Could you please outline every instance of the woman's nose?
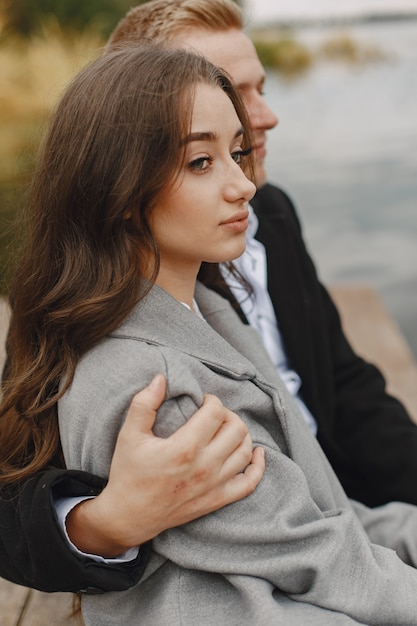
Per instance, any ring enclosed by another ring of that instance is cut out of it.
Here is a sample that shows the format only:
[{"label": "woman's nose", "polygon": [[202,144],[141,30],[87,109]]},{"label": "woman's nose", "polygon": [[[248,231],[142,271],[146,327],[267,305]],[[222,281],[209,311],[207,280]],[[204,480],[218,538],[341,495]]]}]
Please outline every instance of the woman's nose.
[{"label": "woman's nose", "polygon": [[225,186],[225,196],[228,201],[233,202],[241,200],[246,201],[250,201],[256,193],[256,186],[245,174],[241,167],[236,163],[232,162],[231,166],[232,168],[230,177]]}]

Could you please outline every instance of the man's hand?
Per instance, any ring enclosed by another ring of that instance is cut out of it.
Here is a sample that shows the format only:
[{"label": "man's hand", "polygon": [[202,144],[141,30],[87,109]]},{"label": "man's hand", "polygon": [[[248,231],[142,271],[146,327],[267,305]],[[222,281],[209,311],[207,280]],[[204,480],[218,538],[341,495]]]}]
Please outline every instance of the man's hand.
[{"label": "man's hand", "polygon": [[163,531],[195,519],[249,495],[257,486],[263,475],[265,467],[263,448],[252,449],[252,442],[245,424],[237,415],[223,406],[219,399],[211,395],[205,396],[202,407],[176,432],[167,439],[155,437],[152,431],[157,412],[165,397],[166,381],[162,375],[157,375],[150,384],[133,398],[124,424],[120,431],[111,465],[108,484],[97,498],[85,501],[74,508],[67,518],[67,530],[72,541],[81,551],[113,558],[130,548],[144,543]]}]

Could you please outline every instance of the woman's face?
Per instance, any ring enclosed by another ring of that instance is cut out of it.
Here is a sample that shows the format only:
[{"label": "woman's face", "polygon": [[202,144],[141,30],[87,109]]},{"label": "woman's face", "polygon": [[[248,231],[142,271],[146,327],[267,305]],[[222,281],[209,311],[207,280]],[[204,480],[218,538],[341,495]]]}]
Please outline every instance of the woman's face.
[{"label": "woman's face", "polygon": [[151,229],[160,251],[161,269],[169,268],[170,272],[191,270],[197,272],[202,261],[211,262],[221,262],[233,260],[242,254],[245,248],[245,235],[248,223],[248,203],[255,193],[255,186],[243,173],[241,165],[245,157],[242,153],[243,135],[242,125],[228,96],[218,87],[200,84],[196,88],[192,116],[190,134],[184,138],[185,154],[184,164],[174,185],[161,194],[152,211],[150,222]]}]

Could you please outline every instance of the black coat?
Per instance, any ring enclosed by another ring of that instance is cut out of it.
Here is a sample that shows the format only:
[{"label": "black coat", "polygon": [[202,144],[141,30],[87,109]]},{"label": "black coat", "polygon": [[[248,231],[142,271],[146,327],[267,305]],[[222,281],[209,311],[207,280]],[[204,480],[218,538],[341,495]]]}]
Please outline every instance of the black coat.
[{"label": "black coat", "polygon": [[286,194],[272,185],[267,185],[256,194],[252,203],[259,220],[259,229],[256,237],[267,247],[268,287],[291,366],[302,378],[301,395],[318,423],[318,439],[348,495],[370,506],[374,506],[395,500],[417,504],[417,429],[402,404],[385,392],[385,381],[378,369],[357,356],[350,346],[343,332],[338,312],[328,293],[319,281],[313,264],[305,248],[299,223],[292,203]]},{"label": "black coat", "polygon": [[[400,403],[385,392],[385,381],[378,370],[355,355],[343,333],[337,311],[329,295],[319,281],[313,264],[305,248],[299,223],[293,205],[286,194],[272,185],[267,185],[256,194],[252,203],[260,223],[257,238],[266,246],[268,269],[268,286],[290,363],[302,379],[301,395],[318,423],[318,439],[349,496],[373,506],[393,500],[400,500],[417,504],[417,429]],[[127,588],[140,578],[146,565],[148,546],[142,546],[140,557],[128,565],[106,566],[74,555],[69,549],[57,524],[51,498],[100,492],[105,482],[87,473],[49,470],[32,478],[17,495],[4,494],[0,501],[0,575],[14,582],[48,591],[119,590]]]}]

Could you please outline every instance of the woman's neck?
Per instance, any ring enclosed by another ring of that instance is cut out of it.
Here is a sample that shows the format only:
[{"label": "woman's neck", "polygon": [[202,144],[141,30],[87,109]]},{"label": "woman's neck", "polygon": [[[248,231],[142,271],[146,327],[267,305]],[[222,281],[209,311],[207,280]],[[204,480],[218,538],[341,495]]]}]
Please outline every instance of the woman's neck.
[{"label": "woman's neck", "polygon": [[169,267],[165,267],[161,264],[156,281],[155,281],[158,286],[162,288],[178,301],[187,304],[193,311],[193,301],[197,276],[198,270],[183,269],[183,271],[173,270]]}]

